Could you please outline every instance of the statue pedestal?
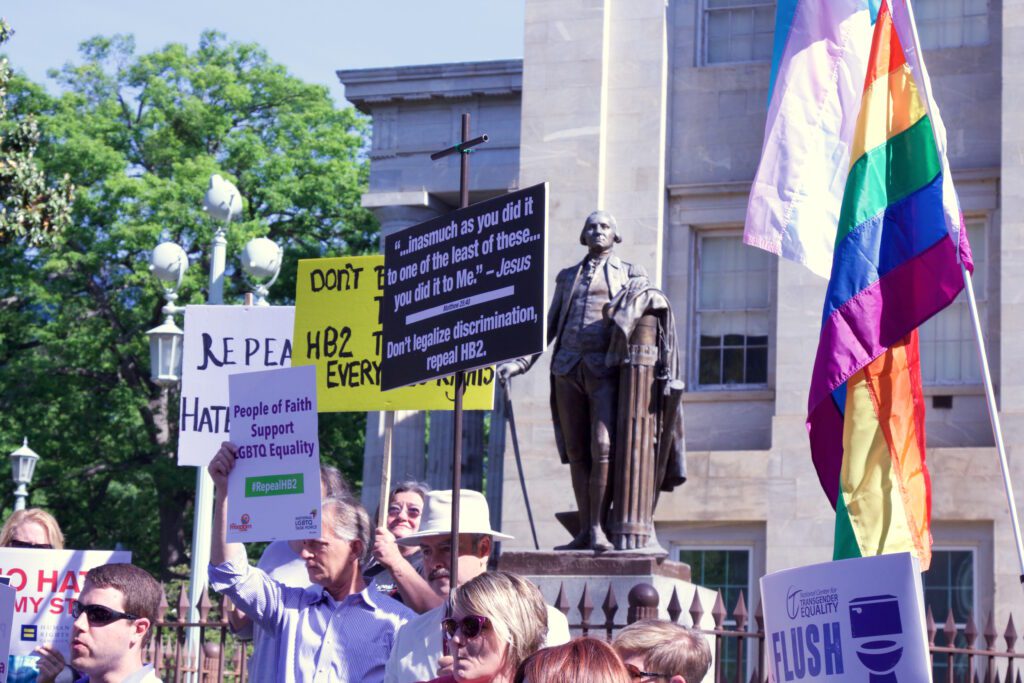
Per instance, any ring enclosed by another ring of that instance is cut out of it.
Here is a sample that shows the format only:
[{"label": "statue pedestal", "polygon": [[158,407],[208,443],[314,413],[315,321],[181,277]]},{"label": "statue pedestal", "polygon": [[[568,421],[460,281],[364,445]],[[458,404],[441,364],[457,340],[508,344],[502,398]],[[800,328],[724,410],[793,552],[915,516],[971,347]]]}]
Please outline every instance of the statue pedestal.
[{"label": "statue pedestal", "polygon": [[595,553],[591,551],[516,551],[502,551],[498,563],[499,569],[520,574],[538,586],[547,602],[560,609],[568,608],[567,615],[572,631],[577,632],[585,628],[593,632],[606,632],[610,623],[615,630],[638,619],[657,618],[668,620],[687,626],[693,626],[690,610],[696,593],[699,597],[703,615],[698,626],[707,629],[715,628],[711,613],[716,597],[715,592],[691,583],[690,567],[684,563],[646,555],[619,553]]}]

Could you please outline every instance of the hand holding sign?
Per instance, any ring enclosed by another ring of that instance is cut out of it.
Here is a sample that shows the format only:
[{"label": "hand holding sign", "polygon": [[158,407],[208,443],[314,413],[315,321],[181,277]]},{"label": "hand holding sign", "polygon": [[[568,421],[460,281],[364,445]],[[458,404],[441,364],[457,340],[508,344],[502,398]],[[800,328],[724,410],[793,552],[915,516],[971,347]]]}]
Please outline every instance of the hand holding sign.
[{"label": "hand holding sign", "polygon": [[228,495],[227,542],[238,542],[316,538],[320,536],[321,497],[315,367],[307,366],[233,375],[229,379],[230,390],[231,444],[224,444],[217,454],[218,463],[211,475],[219,478],[231,459],[235,460],[233,474],[229,478],[225,473]]}]

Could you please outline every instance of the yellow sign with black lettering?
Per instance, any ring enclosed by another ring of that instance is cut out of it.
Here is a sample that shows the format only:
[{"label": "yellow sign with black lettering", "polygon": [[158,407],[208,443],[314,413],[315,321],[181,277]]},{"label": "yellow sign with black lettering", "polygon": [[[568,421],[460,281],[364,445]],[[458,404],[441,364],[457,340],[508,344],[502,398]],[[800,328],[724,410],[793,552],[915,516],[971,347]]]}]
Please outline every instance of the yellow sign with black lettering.
[{"label": "yellow sign with black lettering", "polygon": [[[298,266],[291,366],[316,365],[318,412],[361,412],[377,410],[452,410],[454,405],[454,382],[451,376],[385,392],[380,389],[380,363],[383,342],[380,311],[383,289],[384,257],[380,255],[299,260]],[[489,410],[492,406],[495,375],[493,367],[466,372],[467,386],[463,408],[473,410]]]}]

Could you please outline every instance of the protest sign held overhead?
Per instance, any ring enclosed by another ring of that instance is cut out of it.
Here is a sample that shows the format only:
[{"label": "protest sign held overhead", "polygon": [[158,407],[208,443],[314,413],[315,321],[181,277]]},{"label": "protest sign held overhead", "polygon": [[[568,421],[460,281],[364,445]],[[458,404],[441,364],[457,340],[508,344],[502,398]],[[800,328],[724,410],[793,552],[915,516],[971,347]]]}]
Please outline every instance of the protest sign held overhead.
[{"label": "protest sign held overhead", "polygon": [[919,562],[907,552],[831,562],[777,572],[761,578],[768,663],[775,681],[819,681],[861,683],[865,681],[927,681],[931,679],[931,665],[926,629]]},{"label": "protest sign held overhead", "polygon": [[230,427],[228,377],[238,373],[290,367],[292,352],[291,336],[294,320],[294,308],[287,306],[262,307],[224,306],[187,306],[185,313],[185,328],[179,423],[178,464],[205,467],[222,442],[228,439]]},{"label": "protest sign held overhead", "polygon": [[230,440],[238,447],[236,464],[229,477],[227,542],[288,540],[320,537],[321,503],[320,468],[315,376],[315,369],[309,366],[231,375],[229,379],[231,420]]},{"label": "protest sign held overhead", "polygon": [[[441,378],[418,385],[385,392],[380,386],[382,349],[381,300],[383,295],[384,257],[380,255],[299,260],[297,278],[293,356],[293,366],[312,365],[316,366],[318,408],[320,412],[362,412],[370,410],[452,410],[454,400],[452,378]],[[466,408],[484,410],[492,408],[494,375],[493,367],[484,367],[467,376]]]},{"label": "protest sign held overhead", "polygon": [[98,566],[113,563],[131,563],[131,553],[123,551],[85,551],[0,548],[0,576],[7,578],[14,591],[14,616],[9,638],[11,655],[27,655],[40,645],[51,645],[69,659],[73,619],[71,612],[74,601],[80,596],[88,570]]},{"label": "protest sign held overhead", "polygon": [[382,387],[390,389],[543,351],[545,343],[547,185],[543,184],[469,206],[385,237],[385,280],[382,306],[383,336]]}]

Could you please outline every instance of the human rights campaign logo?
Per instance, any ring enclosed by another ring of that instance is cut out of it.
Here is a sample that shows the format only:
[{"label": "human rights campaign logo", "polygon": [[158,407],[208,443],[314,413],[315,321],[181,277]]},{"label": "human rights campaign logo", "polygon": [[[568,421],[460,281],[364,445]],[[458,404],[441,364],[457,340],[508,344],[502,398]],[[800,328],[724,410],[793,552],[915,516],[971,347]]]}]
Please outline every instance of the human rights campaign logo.
[{"label": "human rights campaign logo", "polygon": [[33,642],[37,641],[37,626],[33,625],[21,625],[21,641],[31,641]]}]

